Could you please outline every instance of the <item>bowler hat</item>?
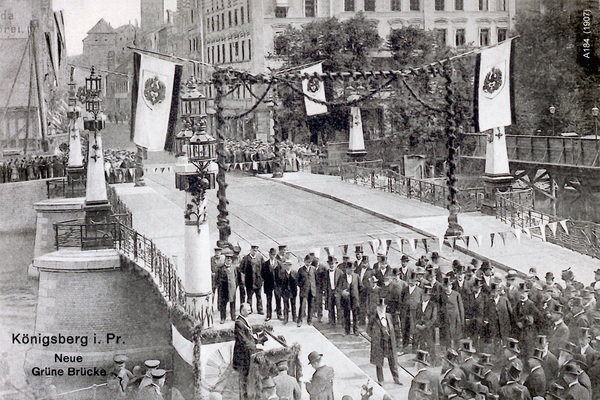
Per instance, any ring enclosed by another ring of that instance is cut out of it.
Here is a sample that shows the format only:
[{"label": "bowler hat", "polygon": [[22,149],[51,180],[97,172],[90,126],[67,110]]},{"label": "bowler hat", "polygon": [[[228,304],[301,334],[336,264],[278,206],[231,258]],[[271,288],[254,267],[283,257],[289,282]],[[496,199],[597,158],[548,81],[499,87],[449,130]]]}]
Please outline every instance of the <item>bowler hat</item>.
[{"label": "bowler hat", "polygon": [[572,363],[567,363],[563,368],[563,373],[566,374],[571,374],[577,376],[579,376],[580,375],[582,371],[581,370],[577,365]]},{"label": "bowler hat", "polygon": [[311,364],[321,359],[323,355],[315,351],[312,351],[308,356],[309,364]]}]

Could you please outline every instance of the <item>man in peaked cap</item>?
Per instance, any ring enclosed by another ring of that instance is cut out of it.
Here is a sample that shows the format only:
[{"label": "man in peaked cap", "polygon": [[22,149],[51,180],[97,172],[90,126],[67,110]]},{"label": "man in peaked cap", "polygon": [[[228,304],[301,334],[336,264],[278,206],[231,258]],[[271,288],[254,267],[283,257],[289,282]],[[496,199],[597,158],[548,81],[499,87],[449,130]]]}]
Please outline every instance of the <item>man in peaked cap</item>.
[{"label": "man in peaked cap", "polygon": [[288,374],[288,362],[285,358],[277,362],[276,364],[278,371],[278,375],[273,378],[276,385],[276,393],[280,400],[300,400],[302,391],[296,379]]},{"label": "man in peaked cap", "polygon": [[225,257],[222,254],[222,247],[215,247],[214,251],[214,255],[210,259],[211,266],[211,270],[212,284],[213,293],[215,292],[216,284],[216,275],[218,271],[225,261]]},{"label": "man in peaked cap", "polygon": [[413,380],[408,395],[408,400],[433,399],[439,399],[439,376],[427,367],[430,367],[429,358],[429,352],[422,350],[416,350],[415,366],[419,369]]},{"label": "man in peaked cap", "polygon": [[118,383],[117,389],[121,395],[125,395],[129,382],[133,379],[133,375],[126,367],[126,361],[128,361],[128,357],[121,354],[117,355],[113,358],[115,364],[109,373],[109,380],[116,380]]},{"label": "man in peaked cap", "polygon": [[159,368],[160,362],[159,360],[146,360],[144,363],[146,370],[145,374],[139,386],[139,389],[141,389],[145,386],[151,385],[152,381],[152,371],[153,371]]},{"label": "man in peaked cap", "polygon": [[231,320],[235,322],[236,314],[235,308],[236,300],[237,282],[236,271],[233,265],[233,261],[234,253],[230,248],[226,248],[222,254],[225,258],[225,262],[219,269],[215,277],[215,286],[218,293],[218,299],[217,303],[220,314],[220,321],[222,325],[225,322],[227,309],[227,305],[229,304],[229,308]]},{"label": "man in peaked cap", "polygon": [[163,400],[162,388],[166,372],[164,369],[156,369],[151,372],[152,380],[151,384],[139,389],[138,396],[139,399],[158,400]]}]

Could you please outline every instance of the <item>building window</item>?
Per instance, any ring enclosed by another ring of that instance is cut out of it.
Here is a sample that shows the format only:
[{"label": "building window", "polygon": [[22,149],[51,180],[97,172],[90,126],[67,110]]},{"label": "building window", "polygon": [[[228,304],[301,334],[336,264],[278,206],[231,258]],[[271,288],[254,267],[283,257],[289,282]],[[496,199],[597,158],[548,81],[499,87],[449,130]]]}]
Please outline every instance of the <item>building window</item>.
[{"label": "building window", "polygon": [[206,24],[207,28],[207,30],[208,30],[212,29],[210,28],[211,26],[210,22],[210,18],[207,18]]},{"label": "building window", "polygon": [[465,29],[457,29],[456,31],[455,42],[456,46],[461,46],[465,45],[466,40]]},{"label": "building window", "polygon": [[443,28],[439,28],[435,30],[437,39],[439,44],[443,46],[445,46],[447,42],[447,30]]},{"label": "building window", "polygon": [[244,22],[244,7],[241,7],[240,9],[240,13],[241,23],[243,26]]},{"label": "building window", "polygon": [[375,10],[375,0],[364,0],[364,10],[374,12]]},{"label": "building window", "polygon": [[245,60],[245,42],[246,41],[242,40],[241,45],[241,54],[242,60]]},{"label": "building window", "polygon": [[401,0],[391,0],[391,11],[401,11]]},{"label": "building window", "polygon": [[226,61],[226,47],[224,43],[222,45],[222,53],[223,57],[222,55],[223,63],[227,62]]},{"label": "building window", "polygon": [[444,11],[445,7],[445,0],[435,0],[435,11]]},{"label": "building window", "polygon": [[213,45],[211,48],[211,61],[214,65],[215,63],[215,49]]},{"label": "building window", "polygon": [[214,17],[211,18],[212,26],[212,30],[214,33],[215,29],[215,24]]},{"label": "building window", "polygon": [[315,17],[316,15],[316,0],[305,0],[305,17]]},{"label": "building window", "polygon": [[251,22],[250,13],[250,2],[248,2],[247,7],[247,22],[249,23]]},{"label": "building window", "polygon": [[238,26],[238,9],[235,9],[234,12],[234,22],[235,26]]},{"label": "building window", "polygon": [[225,13],[222,13],[221,18],[222,22],[221,26],[222,24],[222,29],[225,29]]},{"label": "building window", "polygon": [[192,10],[194,9],[190,10],[190,18],[192,25],[194,22],[194,10]]},{"label": "building window", "polygon": [[248,39],[248,59],[251,60],[252,58],[252,54],[251,39]]},{"label": "building window", "polygon": [[230,57],[229,58],[230,62],[233,62],[233,44],[231,43],[229,43],[229,53]]},{"label": "building window", "polygon": [[505,28],[498,28],[498,43],[505,41],[507,38],[507,29]]},{"label": "building window", "polygon": [[463,11],[464,9],[464,0],[455,0],[455,10],[459,11]]},{"label": "building window", "polygon": [[220,63],[221,61],[221,59],[220,46],[217,46],[217,63]]},{"label": "building window", "polygon": [[489,46],[490,44],[490,29],[488,28],[483,28],[481,29],[480,30],[480,46]]},{"label": "building window", "polygon": [[216,20],[216,30],[219,31],[220,29],[220,19],[217,15]]},{"label": "building window", "polygon": [[488,0],[479,0],[479,10],[482,11],[488,11]]},{"label": "building window", "polygon": [[410,0],[410,10],[413,11],[420,11],[420,0]]},{"label": "building window", "polygon": [[285,7],[276,7],[275,10],[275,17],[278,18],[286,18],[287,16],[287,8]]},{"label": "building window", "polygon": [[232,12],[230,11],[229,10],[228,15],[229,27],[233,26],[232,25]]},{"label": "building window", "polygon": [[235,56],[236,58],[239,57],[239,42],[235,42]]},{"label": "building window", "polygon": [[506,11],[506,0],[498,0],[498,11]]},{"label": "building window", "polygon": [[344,11],[355,11],[355,0],[345,0],[344,3]]}]

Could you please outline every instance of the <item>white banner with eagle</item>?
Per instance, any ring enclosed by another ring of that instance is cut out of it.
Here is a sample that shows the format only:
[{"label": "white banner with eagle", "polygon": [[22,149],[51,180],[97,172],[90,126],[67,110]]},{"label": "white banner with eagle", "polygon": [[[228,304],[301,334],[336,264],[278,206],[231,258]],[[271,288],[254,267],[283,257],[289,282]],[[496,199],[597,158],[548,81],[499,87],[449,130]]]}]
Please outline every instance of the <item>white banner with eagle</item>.
[{"label": "white banner with eagle", "polygon": [[[325,102],[326,100],[324,82],[320,79],[314,76],[307,79],[302,79],[302,86],[305,96],[304,98],[307,115],[309,116],[327,113],[328,109],[326,105],[317,103],[309,99],[312,98],[319,101]],[[301,75],[307,74],[311,75],[315,73],[322,73],[322,62],[300,70]]]},{"label": "white banner with eagle", "polygon": [[164,150],[170,119],[173,94],[178,95],[179,87],[174,87],[174,81],[176,65],[175,63],[144,55],[140,55],[139,69],[137,73],[137,93],[133,93],[133,109],[134,113],[133,136],[133,141],[136,145],[146,148],[150,151],[160,151]]},{"label": "white banner with eagle", "polygon": [[476,82],[475,97],[475,117],[476,131],[483,132],[489,129],[507,126],[511,126],[513,119],[513,101],[511,93],[511,48],[512,40],[509,40],[497,46],[484,50],[478,55],[477,68],[475,75]]}]

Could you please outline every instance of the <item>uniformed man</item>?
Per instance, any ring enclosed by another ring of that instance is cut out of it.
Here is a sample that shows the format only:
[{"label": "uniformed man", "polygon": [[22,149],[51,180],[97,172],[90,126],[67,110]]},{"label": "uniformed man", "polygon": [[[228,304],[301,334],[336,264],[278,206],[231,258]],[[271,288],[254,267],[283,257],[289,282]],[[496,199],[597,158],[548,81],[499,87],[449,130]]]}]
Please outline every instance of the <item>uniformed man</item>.
[{"label": "uniformed man", "polygon": [[262,389],[261,400],[278,400],[279,398],[277,394],[276,393],[276,385],[272,377],[266,377],[262,382]]},{"label": "uniformed man", "polygon": [[138,399],[142,400],[164,400],[162,392],[162,388],[164,381],[166,370],[162,369],[156,369],[151,372],[152,380],[151,385],[147,385],[140,389],[138,393]]},{"label": "uniformed man", "polygon": [[152,382],[152,371],[153,371],[159,368],[160,362],[159,360],[146,360],[144,363],[146,370],[145,374],[139,386],[139,390],[146,386],[150,385]]},{"label": "uniformed man", "polygon": [[280,400],[301,400],[301,389],[296,379],[288,374],[288,362],[285,358],[277,362],[276,364],[278,371],[278,375],[273,378],[276,385],[276,393]]},{"label": "uniformed man", "polygon": [[127,369],[125,364],[128,359],[125,355],[117,355],[113,358],[115,365],[109,373],[109,379],[117,383],[116,388],[118,392],[121,397],[125,397],[127,394],[127,388],[131,379],[133,378],[133,374]]}]

